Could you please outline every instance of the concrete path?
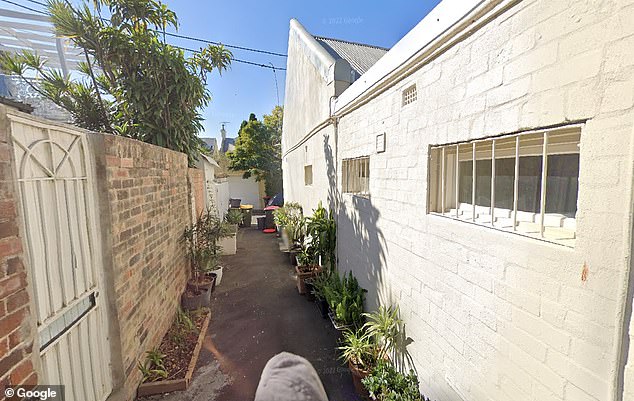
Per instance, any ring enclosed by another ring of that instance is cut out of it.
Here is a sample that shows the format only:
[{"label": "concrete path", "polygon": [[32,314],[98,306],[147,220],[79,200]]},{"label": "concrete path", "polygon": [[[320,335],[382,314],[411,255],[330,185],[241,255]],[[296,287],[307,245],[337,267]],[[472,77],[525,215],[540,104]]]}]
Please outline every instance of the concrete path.
[{"label": "concrete path", "polygon": [[318,372],[331,401],[355,401],[359,399],[355,394],[349,371],[337,358],[336,346],[339,334],[327,320],[322,319],[314,304],[298,294],[295,286],[294,271],[288,260],[287,255],[279,251],[277,240],[273,234],[264,234],[253,228],[243,229],[238,233],[238,254],[223,258],[224,272],[221,285],[217,287],[212,297],[212,319],[190,393],[191,398],[186,396],[178,399],[183,400],[249,401],[253,400],[261,372],[269,358],[282,351],[292,352],[308,359]]}]

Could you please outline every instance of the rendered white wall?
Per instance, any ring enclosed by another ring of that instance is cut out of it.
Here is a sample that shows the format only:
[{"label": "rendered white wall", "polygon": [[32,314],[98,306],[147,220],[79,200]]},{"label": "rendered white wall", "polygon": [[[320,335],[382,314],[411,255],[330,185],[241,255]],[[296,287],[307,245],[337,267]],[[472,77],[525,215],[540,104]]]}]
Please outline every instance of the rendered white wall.
[{"label": "rendered white wall", "polygon": [[[624,279],[629,268],[631,224],[632,138],[634,119],[634,1],[589,2],[524,0],[360,108],[342,117],[338,125],[337,164],[344,158],[370,155],[370,200],[343,195],[339,215],[339,263],[341,270],[353,270],[368,293],[368,307],[380,303],[399,303],[412,343],[410,347],[425,394],[440,401],[465,400],[552,400],[612,400],[619,348]],[[569,248],[487,228],[426,214],[428,146],[449,143],[587,119],[581,135],[581,157],[576,247]],[[303,177],[303,165],[295,151],[286,157],[284,186]],[[415,82],[418,88],[418,101],[402,109],[400,91]],[[633,350],[625,377],[626,399],[631,398],[634,386]],[[287,198],[310,203],[300,186],[288,187]],[[375,154],[375,135],[386,132],[386,153]],[[580,279],[584,264],[590,269],[586,283]],[[306,89],[289,87],[287,93]]]},{"label": "rendered white wall", "polygon": [[[285,112],[282,141],[284,154],[294,145],[303,139],[311,130],[329,117],[330,98],[340,89],[341,84],[335,88],[335,83],[327,84],[313,62],[305,53],[306,48],[301,41],[301,37],[293,32],[292,26],[289,38],[286,84]],[[283,157],[283,168],[285,201],[300,202],[304,207],[304,214],[311,214],[321,200],[326,208],[331,204],[333,199],[329,189],[334,184],[336,175],[335,170],[335,141],[333,127],[327,127],[310,138],[297,149]],[[304,165],[313,164],[313,186],[304,186]]]},{"label": "rendered white wall", "polygon": [[240,176],[229,176],[227,178],[229,198],[237,198],[241,199],[241,205],[250,204],[255,208],[260,208],[262,201],[260,197],[259,187],[259,183],[252,177],[244,179]]}]

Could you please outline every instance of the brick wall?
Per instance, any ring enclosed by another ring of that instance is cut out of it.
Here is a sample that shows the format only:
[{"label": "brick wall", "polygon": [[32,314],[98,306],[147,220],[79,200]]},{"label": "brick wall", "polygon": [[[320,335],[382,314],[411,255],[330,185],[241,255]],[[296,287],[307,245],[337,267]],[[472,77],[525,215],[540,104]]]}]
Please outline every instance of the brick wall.
[{"label": "brick wall", "polygon": [[[13,167],[11,163],[13,156],[13,150],[8,137],[8,127],[4,117],[0,123],[0,390],[10,384],[35,384],[37,380],[32,361],[33,333],[27,286],[27,272],[24,265],[22,241],[20,235],[20,227],[17,208]],[[0,399],[4,399],[4,391],[1,392]]]},{"label": "brick wall", "polygon": [[118,395],[119,399],[131,400],[141,379],[141,375],[136,366],[138,361],[144,359],[144,353],[157,345],[169,326],[180,301],[189,270],[189,266],[184,245],[180,240],[184,229],[190,223],[192,207],[189,197],[188,176],[194,177],[202,182],[198,172],[188,169],[186,155],[127,138],[107,135],[98,135],[102,140],[91,138],[97,161],[97,180],[100,187],[102,211],[101,218],[106,233],[104,237],[106,260],[110,259],[112,268],[108,282],[112,283],[111,307],[115,315],[111,319],[119,326],[115,330],[119,338],[115,338],[113,362],[115,374],[119,363],[123,374],[115,378],[115,387],[122,387],[122,393]]}]

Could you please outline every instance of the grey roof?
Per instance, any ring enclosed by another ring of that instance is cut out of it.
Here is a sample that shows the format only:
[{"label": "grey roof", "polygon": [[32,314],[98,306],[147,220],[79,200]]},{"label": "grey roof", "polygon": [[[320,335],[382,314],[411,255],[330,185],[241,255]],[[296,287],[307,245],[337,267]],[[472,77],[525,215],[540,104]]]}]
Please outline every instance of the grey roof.
[{"label": "grey roof", "polygon": [[323,47],[336,59],[344,59],[349,62],[352,68],[356,73],[356,79],[364,73],[382,57],[389,49],[380,47],[352,42],[336,39],[314,36],[318,43]]},{"label": "grey roof", "polygon": [[217,139],[215,138],[200,138],[206,145],[209,149],[213,151],[217,151]]},{"label": "grey roof", "polygon": [[235,142],[236,138],[225,138],[225,139],[222,143],[221,148],[221,152],[224,153],[228,152],[229,151],[229,147],[230,145],[234,145],[235,147]]}]

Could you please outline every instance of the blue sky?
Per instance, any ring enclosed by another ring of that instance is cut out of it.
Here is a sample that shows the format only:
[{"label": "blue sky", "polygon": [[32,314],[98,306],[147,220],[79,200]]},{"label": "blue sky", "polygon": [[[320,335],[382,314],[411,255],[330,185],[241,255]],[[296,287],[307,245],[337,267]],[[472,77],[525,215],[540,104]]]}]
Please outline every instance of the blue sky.
[{"label": "blue sky", "polygon": [[[420,21],[440,0],[343,1],[325,0],[304,1],[300,0],[259,1],[253,0],[213,1],[193,0],[161,0],[176,13],[180,21],[179,34],[245,47],[255,48],[285,54],[287,50],[289,22],[292,17],[298,19],[312,34],[387,47],[391,47]],[[263,114],[269,113],[277,103],[274,70],[234,62],[229,70],[220,77],[216,71],[208,78],[208,86],[213,100],[204,112],[205,130],[200,136],[219,137],[220,122],[227,121],[228,137],[236,136],[241,122],[253,111],[260,119]],[[286,68],[286,58],[232,49],[235,58]],[[169,43],[184,47],[197,49],[205,44],[193,41],[168,37]],[[285,71],[276,71],[280,103],[284,102]],[[18,7],[0,1],[0,7],[23,11]],[[44,9],[33,2],[16,0],[26,6]],[[71,0],[76,4],[83,0]]]},{"label": "blue sky", "polygon": [[[313,34],[387,47],[391,47],[412,28],[437,4],[440,0],[348,1],[300,1],[296,0],[266,1],[219,1],[163,0],[177,14],[180,22],[179,34],[199,37],[224,43],[267,50],[286,54],[289,20],[295,17]],[[206,132],[200,136],[219,136],[220,121],[228,121],[228,136],[236,136],[241,121],[254,111],[259,118],[270,111],[277,103],[274,76],[272,70],[237,63],[233,63],[232,67],[220,77],[216,72],[207,81],[213,97],[212,103],[204,112]],[[286,58],[235,50],[234,57],[264,64],[272,63],[278,67],[286,67]],[[283,104],[285,75],[284,71],[276,71],[280,100]],[[169,37],[168,42],[186,47],[198,48],[201,44]]]}]

